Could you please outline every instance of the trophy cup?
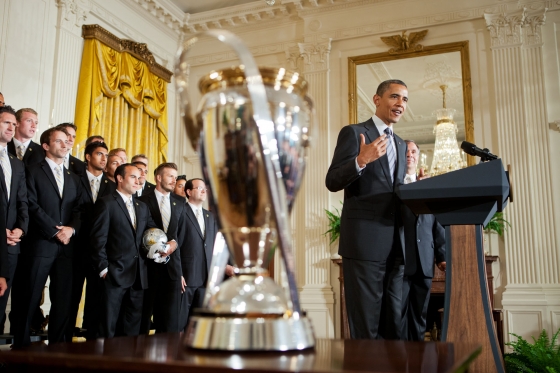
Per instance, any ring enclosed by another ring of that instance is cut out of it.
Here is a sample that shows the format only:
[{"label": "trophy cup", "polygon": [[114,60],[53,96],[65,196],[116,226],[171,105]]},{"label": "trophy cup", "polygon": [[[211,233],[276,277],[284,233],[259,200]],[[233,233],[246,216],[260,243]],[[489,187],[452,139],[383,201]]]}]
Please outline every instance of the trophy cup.
[{"label": "trophy cup", "polygon": [[[209,188],[209,204],[219,220],[220,233],[216,240],[213,263],[220,263],[209,272],[206,298],[203,306],[191,317],[185,339],[186,346],[200,349],[241,351],[250,350],[284,351],[312,348],[315,342],[310,320],[302,314],[295,280],[292,244],[288,220],[304,171],[304,151],[308,144],[308,132],[314,104],[306,94],[307,84],[298,74],[282,69],[264,68],[258,69],[249,50],[235,35],[224,30],[208,30],[184,42],[178,53],[175,76],[180,97],[181,113],[193,148],[198,149],[201,159],[201,166]],[[191,103],[187,93],[189,73],[188,52],[201,36],[211,36],[225,43],[234,49],[242,64],[238,67],[209,73],[200,80],[199,89],[203,95],[195,120],[191,115]],[[276,283],[266,270],[276,247],[280,250],[284,268],[282,284]],[[235,276],[222,282],[218,279],[223,273],[225,246],[237,269]]]}]

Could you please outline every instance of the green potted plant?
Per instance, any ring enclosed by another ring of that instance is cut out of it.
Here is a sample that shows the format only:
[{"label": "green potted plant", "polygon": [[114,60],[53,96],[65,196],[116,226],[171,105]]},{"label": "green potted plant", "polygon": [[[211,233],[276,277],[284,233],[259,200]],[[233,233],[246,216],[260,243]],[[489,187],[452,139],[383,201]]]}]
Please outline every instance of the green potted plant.
[{"label": "green potted plant", "polygon": [[532,345],[522,337],[512,333],[513,336],[517,337],[517,341],[507,343],[505,344],[513,348],[513,352],[505,354],[504,358],[506,371],[509,373],[534,372],[560,373],[560,344],[557,344],[557,340],[560,330],[559,328],[550,341],[545,330],[542,331],[538,339],[532,338],[534,343]]},{"label": "green potted plant", "polygon": [[[329,229],[322,234],[327,235],[328,233],[330,240],[330,244],[332,244],[339,238],[340,234],[340,224],[341,214],[339,210],[335,207],[335,213],[325,209],[325,212],[329,221],[328,226]],[[341,200],[340,202],[341,206],[343,204]]]},{"label": "green potted plant", "polygon": [[494,232],[498,234],[499,236],[503,236],[504,232],[512,226],[503,216],[503,212],[496,212],[488,223],[484,228],[486,233],[490,233]]}]

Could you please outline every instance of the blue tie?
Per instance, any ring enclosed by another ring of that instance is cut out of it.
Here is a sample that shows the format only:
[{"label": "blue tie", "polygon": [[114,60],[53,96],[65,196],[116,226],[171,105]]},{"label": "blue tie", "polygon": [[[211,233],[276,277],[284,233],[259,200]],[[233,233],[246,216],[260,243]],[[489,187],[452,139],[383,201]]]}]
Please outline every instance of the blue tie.
[{"label": "blue tie", "polygon": [[392,142],[393,135],[392,131],[388,126],[384,131],[386,134],[389,141],[388,145],[387,146],[387,154],[389,166],[391,177],[391,181],[394,182],[394,173],[395,167],[396,153],[393,144],[393,140]]}]

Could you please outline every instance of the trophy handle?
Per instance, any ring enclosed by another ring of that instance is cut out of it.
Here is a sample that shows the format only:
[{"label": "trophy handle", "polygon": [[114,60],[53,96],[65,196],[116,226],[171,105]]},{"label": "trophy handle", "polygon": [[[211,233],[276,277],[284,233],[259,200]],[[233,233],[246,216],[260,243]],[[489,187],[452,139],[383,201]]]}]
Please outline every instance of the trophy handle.
[{"label": "trophy handle", "polygon": [[222,283],[225,275],[225,268],[228,262],[229,257],[229,253],[225,239],[222,233],[218,232],[215,239],[212,257],[205,295],[202,306],[203,308],[207,308],[208,302],[212,295],[214,295],[218,286]]},{"label": "trophy handle", "polygon": [[295,276],[295,264],[293,254],[291,236],[288,227],[288,211],[285,197],[285,191],[278,184],[282,183],[280,170],[279,157],[274,124],[271,118],[266,91],[258,68],[251,53],[242,40],[229,31],[213,29],[201,32],[184,42],[178,50],[175,69],[175,74],[177,89],[182,101],[181,112],[191,144],[196,149],[202,128],[196,124],[191,113],[191,103],[187,92],[189,72],[189,65],[187,61],[188,53],[201,36],[210,36],[219,40],[233,49],[244,66],[244,72],[248,91],[252,102],[253,118],[258,128],[260,136],[259,150],[265,165],[267,182],[272,201],[272,210],[277,224],[278,238],[289,286],[294,318],[299,318],[301,311]]}]

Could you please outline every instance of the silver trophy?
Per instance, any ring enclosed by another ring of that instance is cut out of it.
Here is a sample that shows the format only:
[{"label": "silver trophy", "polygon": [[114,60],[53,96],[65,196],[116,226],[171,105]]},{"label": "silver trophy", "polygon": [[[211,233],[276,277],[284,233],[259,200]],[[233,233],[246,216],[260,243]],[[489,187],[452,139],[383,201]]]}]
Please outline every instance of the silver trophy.
[{"label": "silver trophy", "polygon": [[[307,84],[300,75],[281,68],[257,68],[252,56],[241,40],[231,33],[223,30],[209,30],[185,41],[179,51],[175,76],[180,97],[182,114],[189,138],[194,148],[199,150],[203,172],[209,186],[209,201],[212,211],[218,216],[223,238],[218,237],[214,250],[214,262],[221,265],[211,268],[204,306],[191,318],[186,335],[186,344],[192,348],[226,350],[263,350],[278,351],[306,349],[315,346],[315,341],[310,320],[302,314],[295,280],[292,244],[288,220],[304,171],[304,151],[308,144],[308,131],[312,117],[313,105],[307,94]],[[200,80],[199,89],[203,95],[195,120],[191,115],[191,102],[187,93],[189,73],[188,53],[200,36],[212,36],[232,47],[241,61],[242,66],[209,73]],[[267,269],[276,247],[280,250],[285,270],[282,276],[285,283],[278,284],[271,278]],[[225,264],[222,255],[227,247],[237,269],[235,276],[221,283],[219,279]]]}]

